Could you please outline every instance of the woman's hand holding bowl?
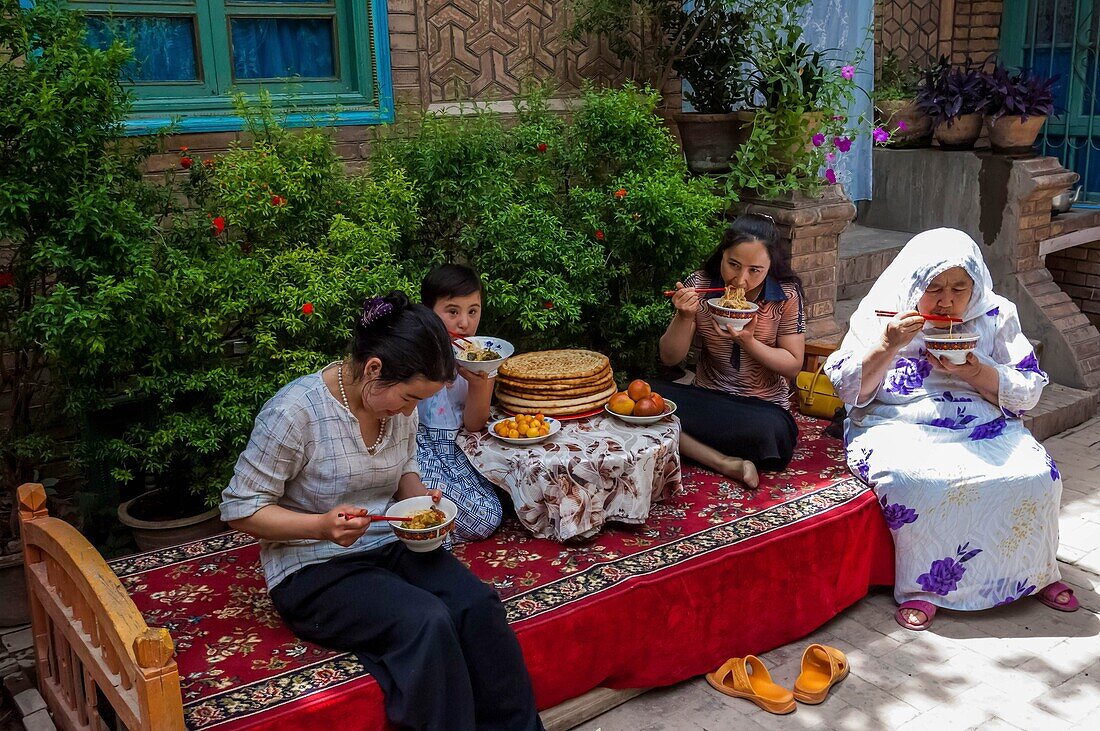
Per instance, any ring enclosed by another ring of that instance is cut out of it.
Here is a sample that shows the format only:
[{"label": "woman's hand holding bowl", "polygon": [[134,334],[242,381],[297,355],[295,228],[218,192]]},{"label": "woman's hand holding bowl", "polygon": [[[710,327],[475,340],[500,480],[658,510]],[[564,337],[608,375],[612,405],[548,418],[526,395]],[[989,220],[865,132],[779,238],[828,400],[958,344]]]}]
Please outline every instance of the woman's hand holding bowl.
[{"label": "woman's hand holding bowl", "polygon": [[935,368],[941,369],[960,378],[965,382],[970,383],[976,379],[981,373],[982,369],[982,364],[973,352],[967,353],[965,362],[962,364],[955,364],[946,358],[940,358],[930,352],[928,354],[929,360]]},{"label": "woman's hand holding bowl", "polygon": [[346,548],[355,543],[365,532],[371,524],[368,511],[362,508],[346,504],[342,504],[319,516],[321,525],[321,537]]},{"label": "woman's hand holding bowl", "polygon": [[701,300],[698,292],[693,288],[685,287],[682,282],[677,282],[675,288],[676,290],[672,297],[672,302],[677,312],[676,316],[693,321],[699,309]]},{"label": "woman's hand holding bowl", "polygon": [[915,310],[899,313],[887,321],[883,336],[883,344],[885,349],[891,352],[895,352],[909,344],[924,327],[925,319]]},{"label": "woman's hand holding bowl", "polygon": [[731,325],[724,325],[715,323],[715,327],[721,335],[734,342],[743,348],[750,342],[755,339],[755,329],[757,322],[757,316],[754,314],[745,324],[741,329],[736,329]]}]

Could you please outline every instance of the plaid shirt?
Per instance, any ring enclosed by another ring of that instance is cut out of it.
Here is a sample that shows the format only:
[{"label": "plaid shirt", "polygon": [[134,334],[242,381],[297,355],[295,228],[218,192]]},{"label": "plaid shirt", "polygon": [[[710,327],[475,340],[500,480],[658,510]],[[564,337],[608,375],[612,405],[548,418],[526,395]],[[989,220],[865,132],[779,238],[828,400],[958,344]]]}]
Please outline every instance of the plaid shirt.
[{"label": "plaid shirt", "polygon": [[[419,473],[416,457],[417,414],[392,416],[387,422],[384,440],[374,456],[367,453],[358,422],[329,391],[319,372],[300,377],[281,389],[258,413],[248,445],[237,460],[233,478],[222,494],[221,515],[224,521],[246,518],[266,506],[276,504],[298,513],[321,514],[344,502],[369,509],[371,513],[383,513],[391,501],[403,473]],[[372,549],[397,539],[385,523],[375,523],[354,545],[345,548],[327,540],[260,541],[262,564],[268,588],[274,588],[283,578],[303,567],[343,555]]]}]

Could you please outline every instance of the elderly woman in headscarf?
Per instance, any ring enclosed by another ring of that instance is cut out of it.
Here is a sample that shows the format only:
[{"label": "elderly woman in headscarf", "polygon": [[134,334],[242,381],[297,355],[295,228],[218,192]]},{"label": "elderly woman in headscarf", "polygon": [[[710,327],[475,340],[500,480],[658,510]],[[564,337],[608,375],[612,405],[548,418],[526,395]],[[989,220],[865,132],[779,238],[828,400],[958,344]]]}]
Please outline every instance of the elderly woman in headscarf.
[{"label": "elderly woman in headscarf", "polygon": [[[1065,612],[1079,607],[1071,589],[1061,582],[1056,557],[1061,480],[1053,460],[1022,425],[1019,416],[1036,405],[1048,380],[1020,326],[1015,305],[992,291],[992,279],[975,242],[964,232],[943,228],[920,233],[911,239],[861,302],[842,345],[826,362],[826,370],[848,409],[845,436],[849,468],[874,489],[894,539],[896,556],[895,598],[900,605],[894,617],[903,627],[920,631],[930,626],[937,609],[981,610],[1036,594],[1042,603]],[[925,338],[949,326],[935,317],[955,318],[954,330],[977,334],[976,347],[959,366],[928,351]],[[899,313],[891,318],[878,316],[879,310]]]}]

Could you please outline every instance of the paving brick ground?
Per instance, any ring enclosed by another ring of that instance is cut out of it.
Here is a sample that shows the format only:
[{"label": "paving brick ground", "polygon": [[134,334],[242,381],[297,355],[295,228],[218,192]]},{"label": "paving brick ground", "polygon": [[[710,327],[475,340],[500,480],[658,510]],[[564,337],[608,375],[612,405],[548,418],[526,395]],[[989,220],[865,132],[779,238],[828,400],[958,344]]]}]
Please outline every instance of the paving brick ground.
[{"label": "paving brick ground", "polygon": [[772,716],[746,701],[730,698],[711,689],[702,677],[646,693],[578,727],[584,731],[699,731],[814,728],[843,730],[880,729],[951,731],[958,729],[1100,729],[1100,417],[1044,441],[1062,473],[1064,482],[1059,556],[1064,581],[1074,588],[1083,608],[1075,613],[1058,613],[1031,599],[979,613],[940,612],[928,632],[909,632],[893,622],[894,601],[889,591],[876,591],[803,640],[762,655],[776,682],[792,687],[803,648],[813,641],[840,647],[851,659],[852,673],[820,706],[801,706],[790,716]]}]

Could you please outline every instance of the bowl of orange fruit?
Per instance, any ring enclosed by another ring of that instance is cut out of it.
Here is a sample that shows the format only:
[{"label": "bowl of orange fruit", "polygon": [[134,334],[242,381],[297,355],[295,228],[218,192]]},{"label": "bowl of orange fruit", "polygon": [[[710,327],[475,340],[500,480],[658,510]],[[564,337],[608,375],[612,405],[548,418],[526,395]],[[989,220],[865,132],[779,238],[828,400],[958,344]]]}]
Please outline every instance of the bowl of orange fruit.
[{"label": "bowl of orange fruit", "polygon": [[539,443],[556,434],[561,428],[561,424],[558,420],[539,414],[529,414],[521,413],[508,418],[498,420],[490,425],[490,433],[502,441],[506,443],[518,446],[524,446]]},{"label": "bowl of orange fruit", "polygon": [[628,388],[613,395],[604,408],[608,413],[626,423],[644,425],[652,424],[674,413],[677,407],[674,401],[664,398],[654,391],[646,381],[637,378],[629,384]]}]

